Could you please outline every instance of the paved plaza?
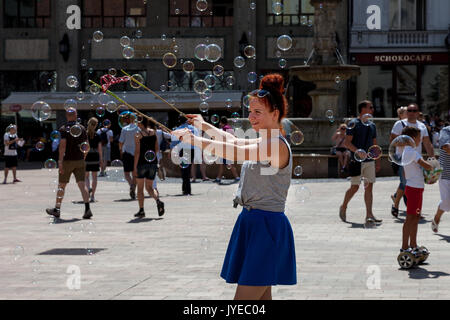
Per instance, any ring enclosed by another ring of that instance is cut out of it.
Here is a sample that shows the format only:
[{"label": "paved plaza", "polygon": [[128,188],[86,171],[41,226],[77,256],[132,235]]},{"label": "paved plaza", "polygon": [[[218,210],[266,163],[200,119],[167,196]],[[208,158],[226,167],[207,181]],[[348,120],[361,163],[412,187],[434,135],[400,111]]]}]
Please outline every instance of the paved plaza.
[{"label": "paved plaza", "polygon": [[[56,170],[19,170],[22,183],[1,185],[0,262],[0,299],[220,299],[233,299],[235,285],[227,284],[219,276],[229,237],[239,210],[232,207],[232,198],[238,184],[216,186],[212,181],[192,184],[193,197],[181,197],[181,179],[169,179],[157,184],[167,212],[161,219],[157,217],[156,205],[152,199],[146,199],[146,219],[135,220],[133,216],[138,210],[137,201],[130,201],[126,183],[101,178],[96,196],[97,202],[91,205],[94,217],[90,222],[81,220],[84,209],[79,192],[74,182],[69,183],[63,204],[61,219],[53,223],[44,210],[54,205]],[[419,244],[427,246],[431,253],[427,263],[408,271],[400,270],[396,260],[400,248],[403,214],[398,221],[390,215],[391,196],[398,183],[396,178],[382,178],[374,186],[374,214],[385,221],[377,229],[366,229],[363,225],[365,212],[362,189],[350,203],[347,215],[348,223],[342,223],[338,217],[338,209],[349,183],[345,180],[304,180],[302,184],[293,184],[290,188],[286,212],[293,226],[296,248],[298,282],[297,286],[280,286],[272,288],[275,299],[450,299],[450,218],[444,215],[439,234],[432,234],[430,222],[439,201],[439,185],[426,186],[423,212],[427,221],[419,225]],[[311,192],[310,198],[304,196],[301,186],[306,186]],[[89,256],[87,248],[93,249]],[[307,198],[303,204],[300,199]]]}]

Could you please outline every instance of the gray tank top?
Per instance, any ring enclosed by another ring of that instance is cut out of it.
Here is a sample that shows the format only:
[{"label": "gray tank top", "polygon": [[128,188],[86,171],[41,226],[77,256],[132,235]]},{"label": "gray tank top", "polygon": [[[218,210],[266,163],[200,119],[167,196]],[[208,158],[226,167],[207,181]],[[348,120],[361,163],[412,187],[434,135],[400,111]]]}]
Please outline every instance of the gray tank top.
[{"label": "gray tank top", "polygon": [[280,140],[287,145],[289,152],[289,162],[287,166],[281,169],[273,168],[268,164],[264,164],[260,162],[250,161],[245,161],[242,166],[240,183],[234,200],[235,208],[238,204],[248,209],[257,209],[276,212],[284,212],[285,208],[285,204],[291,180],[292,170],[292,152],[288,143],[284,137],[280,136]]}]

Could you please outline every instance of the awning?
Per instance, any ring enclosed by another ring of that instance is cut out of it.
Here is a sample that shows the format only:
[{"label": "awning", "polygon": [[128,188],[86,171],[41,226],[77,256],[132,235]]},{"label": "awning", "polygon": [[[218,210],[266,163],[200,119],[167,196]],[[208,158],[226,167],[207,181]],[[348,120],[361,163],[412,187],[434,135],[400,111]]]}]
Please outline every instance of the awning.
[{"label": "awning", "polygon": [[[37,101],[45,101],[50,105],[53,111],[58,110],[64,110],[64,104],[66,100],[73,99],[77,101],[77,110],[92,110],[92,101],[97,107],[97,96],[87,93],[82,101],[76,100],[76,92],[12,92],[6,99],[1,102],[2,113],[15,112],[20,109],[21,111],[30,110],[33,103]],[[131,105],[142,111],[162,111],[166,112],[172,110],[172,108],[148,92],[115,92],[115,94]],[[174,102],[176,107],[181,110],[187,110],[198,109],[201,102],[199,95],[194,92],[155,92],[170,103]],[[209,109],[215,110],[226,109],[226,102],[229,98],[232,103],[233,109],[240,109],[241,99],[243,92],[239,91],[227,91],[219,92],[213,92],[211,99],[206,100],[209,105]]]}]

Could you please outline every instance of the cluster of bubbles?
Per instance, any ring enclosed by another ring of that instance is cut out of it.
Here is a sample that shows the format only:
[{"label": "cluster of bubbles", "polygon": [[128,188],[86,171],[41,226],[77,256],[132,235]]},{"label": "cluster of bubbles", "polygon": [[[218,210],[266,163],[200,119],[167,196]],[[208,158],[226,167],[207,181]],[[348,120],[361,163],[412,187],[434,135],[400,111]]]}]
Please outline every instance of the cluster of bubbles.
[{"label": "cluster of bubbles", "polygon": [[367,153],[365,150],[361,149],[356,150],[354,154],[354,159],[359,162],[363,162],[367,160],[367,159],[372,160],[377,160],[381,158],[382,154],[382,149],[381,147],[377,145],[372,145],[367,151]]}]

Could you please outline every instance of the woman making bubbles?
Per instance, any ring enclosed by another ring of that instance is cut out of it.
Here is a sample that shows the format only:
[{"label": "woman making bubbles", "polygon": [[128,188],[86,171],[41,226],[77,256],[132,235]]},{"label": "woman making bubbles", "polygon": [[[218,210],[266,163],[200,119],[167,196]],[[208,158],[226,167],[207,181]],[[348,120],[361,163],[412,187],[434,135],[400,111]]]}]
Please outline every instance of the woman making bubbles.
[{"label": "woman making bubbles", "polygon": [[214,138],[214,140],[194,136],[188,129],[177,130],[172,133],[185,142],[206,150],[221,158],[233,161],[245,161],[242,166],[241,179],[234,202],[243,206],[243,210],[236,221],[227,250],[221,274],[227,283],[238,283],[235,299],[263,300],[272,298],[271,285],[296,285],[296,266],[295,251],[292,228],[284,212],[292,171],[292,154],[288,143],[280,132],[281,122],[287,112],[287,102],[283,94],[283,76],[276,74],[265,75],[261,82],[260,89],[250,93],[249,120],[254,130],[261,136],[257,139],[240,139],[205,122],[200,115],[188,115],[192,124]]},{"label": "woman making bubbles", "polygon": [[138,191],[137,195],[139,204],[139,211],[134,217],[141,218],[145,217],[144,206],[144,184],[148,193],[155,199],[157,206],[159,216],[164,215],[164,203],[159,200],[159,196],[153,188],[153,183],[157,170],[157,154],[159,151],[159,147],[157,141],[156,130],[152,128],[148,119],[144,118],[138,125],[140,130],[135,137],[136,148],[134,160],[134,175],[137,179],[137,187]]}]

